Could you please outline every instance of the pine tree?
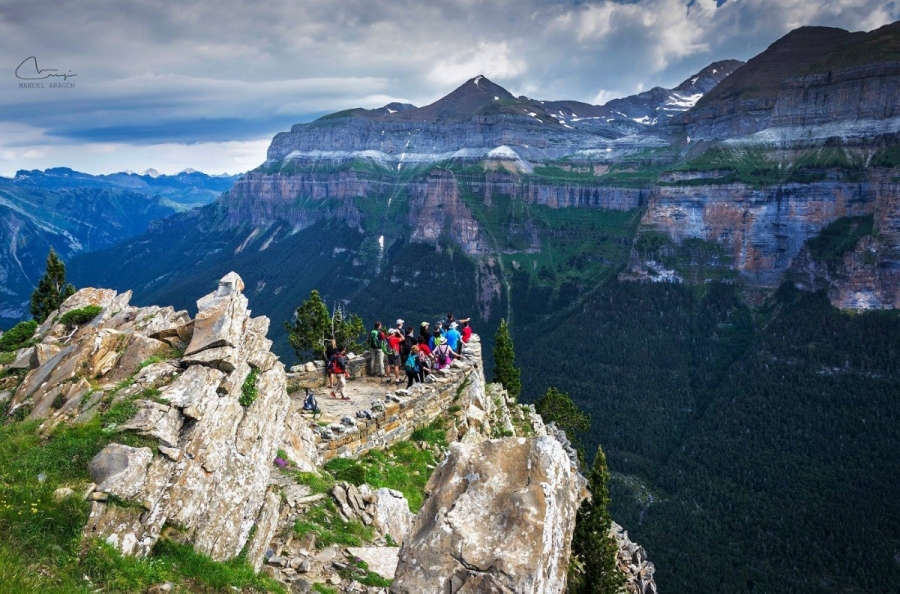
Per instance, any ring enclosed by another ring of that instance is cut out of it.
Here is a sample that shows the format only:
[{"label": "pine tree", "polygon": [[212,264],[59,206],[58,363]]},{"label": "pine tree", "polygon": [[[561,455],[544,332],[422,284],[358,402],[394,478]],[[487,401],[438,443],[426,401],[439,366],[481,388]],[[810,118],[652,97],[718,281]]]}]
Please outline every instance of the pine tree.
[{"label": "pine tree", "polygon": [[501,319],[500,325],[495,336],[495,341],[493,351],[495,365],[494,370],[495,379],[501,383],[511,397],[518,398],[521,390],[521,370],[514,365],[515,355],[513,344],[505,319]]},{"label": "pine tree", "polygon": [[624,574],[618,570],[616,556],[618,547],[614,537],[610,532],[612,521],[608,511],[610,500],[608,488],[609,474],[605,454],[599,446],[588,480],[591,498],[584,501],[578,511],[575,530],[572,542],[572,551],[579,559],[582,571],[570,575],[569,584],[570,590],[577,594],[615,594],[622,590],[625,580]]},{"label": "pine tree", "polygon": [[57,310],[66,299],[75,293],[75,289],[73,285],[66,283],[65,274],[66,276],[65,266],[55,253],[52,247],[47,258],[46,270],[44,275],[40,280],[37,287],[31,296],[31,312],[35,321],[42,323],[53,311]]},{"label": "pine tree", "polygon": [[546,424],[552,422],[565,431],[569,440],[578,453],[579,459],[583,463],[584,455],[579,435],[587,431],[590,427],[591,419],[590,415],[581,411],[567,393],[561,391],[554,387],[550,387],[545,394],[535,402],[535,408]]},{"label": "pine tree", "polygon": [[308,359],[310,355],[315,358],[323,358],[325,351],[325,340],[331,338],[331,321],[328,310],[318,291],[314,289],[310,293],[310,297],[296,309],[294,323],[285,322],[285,326],[288,332],[289,341],[299,360]]}]

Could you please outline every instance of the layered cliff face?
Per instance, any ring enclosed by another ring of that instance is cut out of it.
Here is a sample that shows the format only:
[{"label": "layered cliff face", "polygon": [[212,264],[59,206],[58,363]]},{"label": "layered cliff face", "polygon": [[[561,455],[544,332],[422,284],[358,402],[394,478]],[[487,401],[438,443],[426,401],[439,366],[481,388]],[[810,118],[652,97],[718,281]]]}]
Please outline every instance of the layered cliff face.
[{"label": "layered cliff face", "polygon": [[[888,198],[872,183],[857,183],[821,182],[806,184],[789,184],[756,189],[743,184],[733,184],[710,186],[666,186],[658,188],[651,194],[647,210],[642,220],[645,231],[653,230],[663,232],[677,245],[689,239],[700,239],[723,247],[732,267],[749,283],[756,286],[776,287],[806,241],[815,236],[828,224],[839,217],[871,214],[880,202]],[[639,262],[632,261],[632,268],[642,266]]]}]

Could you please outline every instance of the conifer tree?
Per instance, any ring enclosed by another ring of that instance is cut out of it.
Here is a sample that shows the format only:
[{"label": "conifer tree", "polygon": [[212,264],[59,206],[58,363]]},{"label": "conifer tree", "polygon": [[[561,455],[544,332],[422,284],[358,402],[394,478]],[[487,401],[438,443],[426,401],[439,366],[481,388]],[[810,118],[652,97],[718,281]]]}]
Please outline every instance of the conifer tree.
[{"label": "conifer tree", "polygon": [[331,338],[331,322],[328,309],[317,290],[313,289],[308,299],[296,309],[294,323],[285,322],[285,326],[288,332],[289,341],[299,359],[303,360],[310,357],[319,358],[324,357],[325,349],[325,340]]},{"label": "conifer tree", "polygon": [[535,402],[535,408],[546,424],[552,422],[565,431],[569,440],[578,453],[579,461],[583,463],[584,459],[583,447],[579,436],[590,428],[591,419],[590,415],[582,412],[567,393],[561,391],[554,387],[550,387],[545,394]]},{"label": "conifer tree", "polygon": [[569,584],[571,591],[577,594],[614,594],[623,590],[625,575],[618,570],[616,557],[618,546],[610,530],[612,521],[608,511],[610,500],[608,488],[609,474],[605,454],[599,446],[588,478],[591,498],[584,501],[578,511],[575,530],[572,542],[572,552],[580,560],[581,572],[570,575]]},{"label": "conifer tree", "polygon": [[517,399],[521,390],[520,369],[514,365],[515,355],[513,344],[505,319],[501,319],[500,325],[495,336],[493,352],[495,365],[494,370],[495,379],[502,384],[510,396]]},{"label": "conifer tree", "polygon": [[358,338],[365,330],[364,323],[358,315],[346,312],[342,306],[336,305],[331,315],[317,290],[312,290],[308,299],[297,308],[293,323],[285,322],[290,344],[294,349],[298,359],[303,360],[310,357],[319,358],[324,356],[327,343],[333,338],[338,345],[352,350],[357,347]]},{"label": "conifer tree", "polygon": [[40,280],[37,287],[31,296],[31,312],[35,321],[42,323],[53,311],[57,310],[66,299],[75,293],[74,286],[66,282],[65,277],[66,273],[64,264],[51,248],[47,258],[46,270],[44,275]]}]

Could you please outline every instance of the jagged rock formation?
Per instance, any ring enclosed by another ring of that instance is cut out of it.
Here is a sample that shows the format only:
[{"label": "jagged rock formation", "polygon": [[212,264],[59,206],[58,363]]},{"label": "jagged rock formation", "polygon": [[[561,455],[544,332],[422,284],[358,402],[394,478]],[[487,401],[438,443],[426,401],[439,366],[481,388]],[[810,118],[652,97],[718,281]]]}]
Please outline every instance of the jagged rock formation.
[{"label": "jagged rock formation", "polygon": [[[281,501],[269,491],[269,470],[277,448],[284,448],[303,468],[314,470],[317,459],[313,436],[305,423],[292,422],[283,367],[269,351],[268,318],[251,318],[240,277],[233,273],[222,278],[216,291],[199,300],[196,320],[169,308],[129,306],[130,293],[119,295],[109,290],[82,289],[38,330],[43,337],[29,359],[35,365],[15,392],[10,411],[29,406],[31,418],[45,418],[44,429],[60,422],[83,420],[118,402],[132,402],[137,412],[118,428],[146,436],[155,448],[111,444],[96,456],[89,471],[97,486],[85,535],[103,538],[127,554],[146,555],[165,529],[176,531],[181,539],[217,560],[233,558],[246,546],[252,553],[272,537]],[[63,313],[90,303],[104,308],[90,324],[72,331],[53,321]],[[256,399],[241,405],[242,390],[255,388]],[[108,500],[113,497],[136,505],[122,506]],[[173,349],[185,349],[185,356],[171,357]],[[247,542],[255,525],[254,540]]]},{"label": "jagged rock formation", "polygon": [[[704,240],[723,247],[732,267],[752,286],[777,287],[806,240],[818,234],[827,224],[840,217],[869,214],[875,210],[879,201],[887,198],[875,183],[846,183],[824,181],[807,184],[790,184],[759,188],[754,188],[744,184],[669,186],[660,187],[651,193],[647,210],[642,219],[643,228],[665,233],[676,245],[692,238]],[[643,269],[644,263],[632,261],[631,271]]]},{"label": "jagged rock formation", "polygon": [[618,568],[626,577],[625,589],[628,594],[657,594],[657,588],[653,577],[655,570],[653,563],[648,560],[645,549],[629,540],[628,533],[621,526],[613,522],[611,532],[615,539],[619,549],[617,553],[617,562]]},{"label": "jagged rock formation", "polygon": [[417,517],[410,536],[401,549],[399,565],[391,591],[397,594],[456,592],[465,593],[490,592],[552,593],[565,591],[567,562],[576,511],[586,494],[586,481],[573,466],[561,444],[551,435],[532,438],[511,438],[487,441],[473,445],[452,443],[448,457],[432,476],[427,487],[429,496]]},{"label": "jagged rock formation", "polygon": [[365,525],[371,525],[375,528],[377,536],[382,537],[390,536],[394,542],[401,544],[408,535],[414,517],[409,509],[409,505],[402,493],[392,489],[382,488],[374,490],[365,484],[358,488],[349,483],[343,482],[336,485],[331,492],[341,514],[348,519],[357,519]]},{"label": "jagged rock formation", "polygon": [[637,150],[659,141],[632,135],[645,132],[654,125],[690,108],[706,93],[743,63],[734,59],[713,63],[671,90],[658,87],[641,94],[611,101],[602,106],[573,101],[545,101],[513,96],[510,92],[480,75],[471,79],[445,97],[428,106],[399,109],[389,106],[376,110],[354,109],[326,116],[308,124],[297,124],[289,131],[276,135],[267,153],[267,165],[278,168],[291,161],[336,160],[351,158],[369,159],[400,169],[405,165],[446,160],[505,159],[526,170],[531,168],[525,161],[543,161],[580,153],[620,149]]}]

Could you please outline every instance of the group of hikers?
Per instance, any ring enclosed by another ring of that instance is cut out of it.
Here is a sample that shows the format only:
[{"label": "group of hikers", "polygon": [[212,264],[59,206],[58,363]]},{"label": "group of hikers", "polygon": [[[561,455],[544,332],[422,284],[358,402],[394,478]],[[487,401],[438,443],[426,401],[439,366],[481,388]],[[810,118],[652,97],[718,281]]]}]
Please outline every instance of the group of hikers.
[{"label": "group of hikers", "polygon": [[[461,355],[462,345],[471,339],[472,331],[468,318],[457,320],[449,312],[446,319],[436,323],[433,330],[429,322],[421,322],[417,336],[412,326],[404,326],[404,320],[398,319],[394,327],[386,328],[380,321],[376,321],[367,338],[367,345],[370,351],[369,376],[383,378],[385,382],[402,383],[401,367],[406,375],[408,389],[416,382],[424,382],[427,375],[450,366],[453,360]],[[345,379],[350,377],[349,363],[346,356],[346,346],[337,344],[333,339],[326,347],[326,364],[331,397],[346,400],[350,398],[344,394]],[[313,398],[309,392],[307,399]],[[309,406],[316,406],[312,401]]]}]

